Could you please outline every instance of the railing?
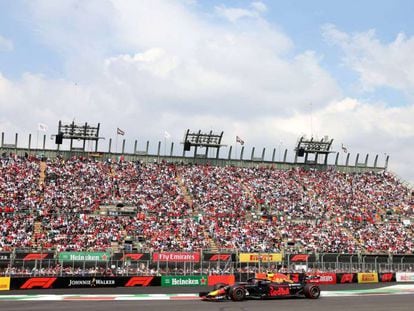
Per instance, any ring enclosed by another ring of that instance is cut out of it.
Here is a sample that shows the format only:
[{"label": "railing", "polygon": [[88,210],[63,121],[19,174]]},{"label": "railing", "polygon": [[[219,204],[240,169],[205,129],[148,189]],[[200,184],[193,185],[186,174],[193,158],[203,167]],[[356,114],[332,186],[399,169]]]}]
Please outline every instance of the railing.
[{"label": "railing", "polygon": [[[269,259],[270,254],[262,253],[250,262],[241,262],[239,253],[206,253],[200,252],[200,256],[197,260],[181,262],[158,260],[151,253],[120,253],[112,254],[104,259],[88,260],[69,260],[65,259],[57,253],[50,252],[46,253],[30,253],[15,252],[11,253],[0,253],[0,275],[13,276],[41,276],[45,275],[66,276],[105,276],[158,275],[200,275],[244,273],[252,276],[256,273],[272,271],[285,273],[309,271],[316,271],[345,273],[366,272],[414,272],[414,255],[397,255],[393,256],[356,254],[284,254],[283,259],[276,261]],[[297,260],[298,256],[303,259]],[[136,259],[141,257],[146,259]]]},{"label": "railing", "polygon": [[[216,157],[197,157],[195,153],[191,156],[188,156],[183,153],[181,148],[172,142],[167,146],[165,141],[163,147],[161,141],[153,142],[147,141],[145,150],[137,150],[137,139],[133,143],[129,140],[129,148],[125,148],[127,140],[123,139],[121,151],[115,150],[111,150],[112,142],[112,138],[108,138],[108,146],[100,148],[94,151],[81,148],[69,148],[68,144],[58,145],[51,143],[43,134],[41,147],[31,145],[31,133],[27,139],[19,140],[19,136],[16,132],[13,143],[5,143],[5,133],[1,133],[0,149],[0,153],[13,153],[20,156],[31,155],[37,155],[48,158],[54,158],[58,155],[67,158],[74,156],[85,156],[102,159],[104,160],[110,158],[123,155],[127,161],[131,161],[140,160],[144,162],[151,162],[164,160],[170,162],[198,163],[203,164],[208,163],[220,166],[234,165],[243,167],[270,166],[280,169],[290,169],[298,166],[325,169],[328,167],[334,167],[341,171],[350,172],[373,171],[381,171],[387,168],[388,164],[388,157],[381,159],[382,164],[378,163],[378,154],[373,161],[358,163],[359,154],[356,155],[353,165],[350,162],[350,153],[346,160],[341,157],[341,163],[338,162],[340,152],[336,152],[336,158],[330,158],[327,164],[321,163],[308,164],[295,162],[292,158],[296,155],[296,151],[287,149],[279,150],[284,154],[283,158],[275,159],[276,148],[267,149],[263,148],[261,157],[255,157],[254,154],[256,147],[252,147],[249,158],[245,157],[244,146],[238,152],[236,151],[237,155],[232,152],[234,146],[222,146],[221,153]],[[287,158],[289,155],[290,161]]]},{"label": "railing", "polygon": [[285,273],[294,273],[306,271],[345,273],[370,272],[410,272],[414,271],[414,264],[353,264],[328,262],[323,264],[309,264],[306,269],[301,269],[294,266],[264,265],[260,266],[254,265],[241,265],[235,262],[227,263],[223,263],[219,265],[208,262],[179,264],[171,262],[168,266],[164,265],[157,266],[148,261],[144,261],[130,262],[126,264],[122,261],[111,262],[107,264],[75,263],[66,263],[62,265],[58,264],[55,260],[46,260],[44,261],[37,261],[29,263],[17,262],[11,267],[0,269],[0,276],[89,276],[123,276],[146,275],[196,275],[227,274],[242,273],[253,276],[257,273],[279,271]]}]

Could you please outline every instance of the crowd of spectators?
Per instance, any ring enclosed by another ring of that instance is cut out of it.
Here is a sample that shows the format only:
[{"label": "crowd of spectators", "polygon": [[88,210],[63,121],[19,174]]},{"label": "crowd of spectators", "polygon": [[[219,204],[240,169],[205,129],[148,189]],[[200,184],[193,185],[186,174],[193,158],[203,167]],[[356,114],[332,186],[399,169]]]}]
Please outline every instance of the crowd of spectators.
[{"label": "crowd of spectators", "polygon": [[[318,170],[297,168],[282,170],[266,167],[245,168],[228,166],[192,165],[165,163],[144,163],[119,160],[108,160],[102,161],[84,157],[46,159],[44,175],[46,179],[41,180],[41,159],[30,157],[3,156],[0,160],[0,250],[9,250],[13,248],[34,248],[39,247],[61,251],[104,250],[113,247],[114,243],[121,247],[127,238],[138,241],[141,249],[152,251],[193,251],[203,248],[230,248],[245,251],[275,252],[285,249],[295,251],[353,253],[357,252],[414,253],[413,238],[414,202],[413,193],[389,172],[344,173],[334,169]],[[102,206],[115,206],[120,203],[134,208],[134,214],[127,216],[102,214]]]}]

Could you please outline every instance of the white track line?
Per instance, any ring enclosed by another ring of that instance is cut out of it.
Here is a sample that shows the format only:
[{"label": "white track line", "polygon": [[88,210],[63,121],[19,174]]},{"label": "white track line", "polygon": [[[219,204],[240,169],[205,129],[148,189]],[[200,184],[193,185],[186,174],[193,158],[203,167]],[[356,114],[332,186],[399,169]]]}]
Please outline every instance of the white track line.
[{"label": "white track line", "polygon": [[[107,294],[101,295],[97,294],[65,295],[0,295],[0,306],[3,301],[64,301],[77,301],[88,300],[93,301],[118,300],[122,301],[143,300],[199,300],[198,294],[194,293],[181,293],[177,294],[125,294],[113,295]],[[327,297],[325,298],[336,297],[374,296],[385,295],[391,295],[414,294],[414,284],[402,284],[400,285],[396,285],[373,289],[329,291],[321,291],[321,297]]]}]

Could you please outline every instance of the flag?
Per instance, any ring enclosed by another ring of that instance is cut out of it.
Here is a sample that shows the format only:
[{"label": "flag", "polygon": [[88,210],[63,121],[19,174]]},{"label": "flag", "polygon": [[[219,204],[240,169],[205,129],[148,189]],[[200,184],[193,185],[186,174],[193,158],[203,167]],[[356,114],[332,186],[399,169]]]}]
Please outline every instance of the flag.
[{"label": "flag", "polygon": [[171,137],[170,133],[166,131],[164,132],[164,136],[166,139],[170,139]]},{"label": "flag", "polygon": [[44,132],[46,132],[48,130],[48,126],[47,125],[42,123],[38,123],[38,130]]},{"label": "flag", "polygon": [[244,145],[244,141],[238,136],[236,136],[236,143],[241,143],[239,144]]},{"label": "flag", "polygon": [[347,149],[342,143],[342,146],[341,147],[344,153],[347,153]]},{"label": "flag", "polygon": [[122,135],[122,137],[125,133],[125,131],[124,131],[119,128],[117,128],[117,135]]}]

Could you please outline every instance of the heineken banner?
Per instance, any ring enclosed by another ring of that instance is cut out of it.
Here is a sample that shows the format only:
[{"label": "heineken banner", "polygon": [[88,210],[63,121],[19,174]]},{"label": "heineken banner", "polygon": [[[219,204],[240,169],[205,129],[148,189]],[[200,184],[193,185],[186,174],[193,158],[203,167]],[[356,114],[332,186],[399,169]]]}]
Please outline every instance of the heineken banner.
[{"label": "heineken banner", "polygon": [[199,275],[197,276],[162,276],[161,279],[161,286],[200,286],[207,285],[208,281],[208,279],[206,275]]},{"label": "heineken banner", "polygon": [[62,252],[60,253],[59,254],[59,262],[77,261],[102,262],[108,261],[110,257],[110,253],[108,252]]},{"label": "heineken banner", "polygon": [[198,252],[164,252],[162,253],[153,253],[153,262],[199,262],[200,260],[200,253]]},{"label": "heineken banner", "polygon": [[282,254],[280,253],[240,253],[239,258],[240,262],[247,263],[268,262],[282,262]]}]

